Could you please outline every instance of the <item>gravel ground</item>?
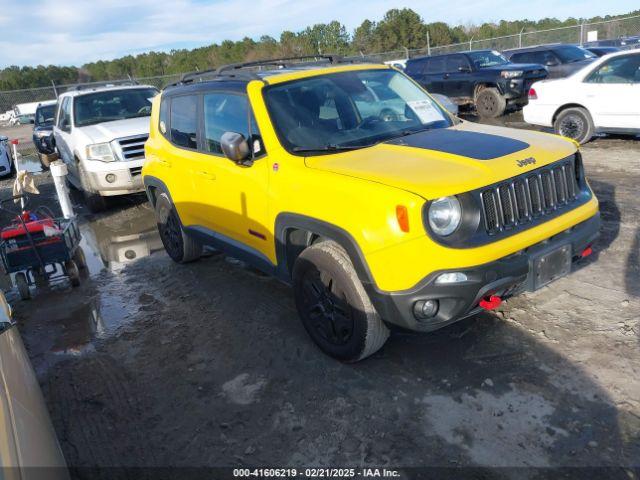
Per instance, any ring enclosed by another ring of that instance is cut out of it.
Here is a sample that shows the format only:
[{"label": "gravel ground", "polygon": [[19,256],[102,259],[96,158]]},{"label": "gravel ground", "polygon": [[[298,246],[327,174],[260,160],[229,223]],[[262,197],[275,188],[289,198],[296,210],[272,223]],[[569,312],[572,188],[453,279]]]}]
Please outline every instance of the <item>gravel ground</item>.
[{"label": "gravel ground", "polygon": [[[326,466],[451,467],[492,467],[473,478],[559,478],[560,472],[545,467],[614,467],[605,478],[637,478],[640,463],[640,211],[637,188],[640,183],[640,140],[600,138],[583,147],[587,175],[602,204],[603,230],[594,255],[581,263],[576,272],[537,292],[508,300],[496,314],[483,314],[429,335],[394,333],[380,352],[360,364],[344,365],[323,356],[310,341],[297,317],[290,289],[216,253],[185,266],[173,264],[161,248],[148,205],[141,198],[123,200],[106,214],[91,217],[80,206],[84,247],[90,262],[90,275],[77,290],[63,282],[36,293],[33,301],[21,302],[10,292],[19,326],[42,385],[63,450],[76,478],[141,478],[146,471],[94,470],[90,467]],[[44,202],[52,195],[48,176],[40,175]],[[602,470],[580,470],[580,478],[604,478]]]}]

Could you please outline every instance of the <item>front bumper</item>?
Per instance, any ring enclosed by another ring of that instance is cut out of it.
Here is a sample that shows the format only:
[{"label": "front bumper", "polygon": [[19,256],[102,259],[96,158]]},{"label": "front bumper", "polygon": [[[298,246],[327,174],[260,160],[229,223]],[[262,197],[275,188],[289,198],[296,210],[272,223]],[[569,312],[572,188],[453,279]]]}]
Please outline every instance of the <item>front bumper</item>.
[{"label": "front bumper", "polygon": [[[477,267],[440,271],[432,273],[411,290],[398,292],[382,292],[373,288],[368,289],[372,302],[383,319],[389,323],[415,331],[432,331],[480,312],[479,301],[494,294],[503,298],[512,296],[523,291],[530,291],[534,290],[533,259],[539,256],[565,245],[571,245],[573,260],[579,259],[582,251],[593,243],[599,235],[600,215],[598,213],[589,219],[542,242],[517,253]],[[414,317],[413,306],[417,300],[437,299],[439,303],[438,314],[427,320],[419,321]],[[464,272],[469,280],[458,284],[437,285],[434,280],[442,274],[449,272]]]},{"label": "front bumper", "polygon": [[110,196],[130,194],[144,191],[141,172],[144,160],[129,162],[113,162],[107,163],[97,162],[85,165],[93,169],[85,172],[84,183],[88,183],[84,188],[104,196]]}]

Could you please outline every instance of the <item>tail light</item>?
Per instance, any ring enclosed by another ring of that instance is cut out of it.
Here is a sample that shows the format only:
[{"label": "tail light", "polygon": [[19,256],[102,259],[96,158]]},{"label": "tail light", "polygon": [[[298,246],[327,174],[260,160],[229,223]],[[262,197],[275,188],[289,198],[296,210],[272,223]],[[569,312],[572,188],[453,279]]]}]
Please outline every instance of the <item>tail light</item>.
[{"label": "tail light", "polygon": [[534,88],[530,88],[528,93],[528,97],[530,100],[534,100],[538,98],[536,91]]}]

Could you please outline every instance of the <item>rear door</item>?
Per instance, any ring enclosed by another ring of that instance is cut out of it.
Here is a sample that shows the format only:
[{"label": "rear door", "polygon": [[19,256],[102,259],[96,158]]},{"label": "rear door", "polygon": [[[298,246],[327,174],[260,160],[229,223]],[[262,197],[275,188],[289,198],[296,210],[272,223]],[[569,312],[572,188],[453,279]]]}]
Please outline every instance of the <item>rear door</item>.
[{"label": "rear door", "polygon": [[615,57],[607,60],[586,77],[582,85],[585,106],[589,109],[596,127],[626,130],[633,130],[640,129],[640,51],[639,53]]},{"label": "rear door", "polygon": [[446,72],[446,56],[437,56],[435,57],[430,57],[425,66],[423,73],[423,84],[429,93],[436,93],[445,94],[445,80],[444,76]]},{"label": "rear door", "polygon": [[454,98],[472,97],[473,87],[471,67],[465,55],[459,54],[447,56],[445,67],[446,71],[443,76],[444,78],[444,94]]}]

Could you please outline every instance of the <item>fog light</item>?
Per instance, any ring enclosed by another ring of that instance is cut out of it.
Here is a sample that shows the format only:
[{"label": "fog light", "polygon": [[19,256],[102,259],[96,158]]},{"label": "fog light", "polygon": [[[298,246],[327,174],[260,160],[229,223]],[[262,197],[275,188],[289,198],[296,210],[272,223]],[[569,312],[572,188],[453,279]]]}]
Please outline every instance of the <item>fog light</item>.
[{"label": "fog light", "polygon": [[449,273],[444,273],[438,276],[435,282],[437,284],[447,284],[464,282],[468,280],[467,274],[460,272],[451,272]]},{"label": "fog light", "polygon": [[415,302],[413,310],[414,315],[418,320],[422,320],[430,318],[436,315],[438,311],[439,305],[438,300],[420,300]]},{"label": "fog light", "polygon": [[107,174],[105,178],[108,183],[114,183],[116,180],[116,175],[111,173],[109,174]]}]

